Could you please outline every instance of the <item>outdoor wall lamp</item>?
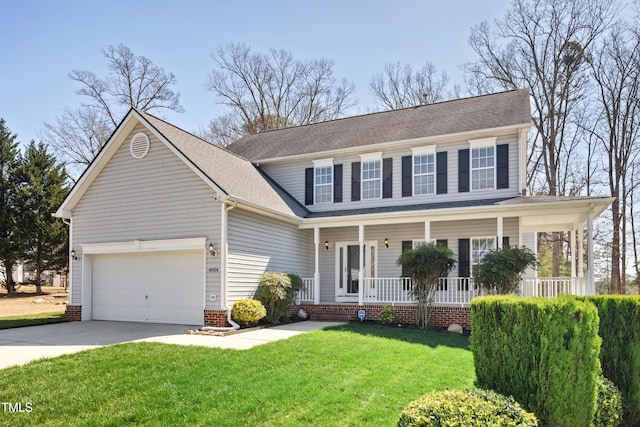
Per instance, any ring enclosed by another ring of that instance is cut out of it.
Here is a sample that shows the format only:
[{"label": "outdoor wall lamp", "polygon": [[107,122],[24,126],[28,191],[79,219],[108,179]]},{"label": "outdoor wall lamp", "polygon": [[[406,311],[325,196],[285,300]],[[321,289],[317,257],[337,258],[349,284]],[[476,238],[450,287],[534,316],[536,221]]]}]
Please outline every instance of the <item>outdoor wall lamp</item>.
[{"label": "outdoor wall lamp", "polygon": [[77,254],[75,250],[76,249],[72,249],[71,253],[70,254],[71,258],[75,261],[79,260],[78,259]]},{"label": "outdoor wall lamp", "polygon": [[327,241],[325,241],[324,244],[326,250],[329,250],[330,246],[329,242]]},{"label": "outdoor wall lamp", "polygon": [[386,238],[384,239],[384,243],[387,249],[388,247],[389,249],[389,242],[388,238]]},{"label": "outdoor wall lamp", "polygon": [[207,248],[209,253],[212,257],[216,257],[217,256],[217,252],[213,243],[209,243],[208,248]]}]

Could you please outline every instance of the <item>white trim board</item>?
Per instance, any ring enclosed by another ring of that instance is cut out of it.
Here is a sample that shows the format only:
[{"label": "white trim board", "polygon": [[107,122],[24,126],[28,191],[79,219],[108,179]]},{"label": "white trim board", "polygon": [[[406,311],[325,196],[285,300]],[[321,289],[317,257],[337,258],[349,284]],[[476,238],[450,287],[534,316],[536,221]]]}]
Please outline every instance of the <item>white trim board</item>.
[{"label": "white trim board", "polygon": [[147,240],[145,241],[137,240],[126,242],[98,243],[80,244],[83,255],[99,254],[132,253],[166,251],[195,250],[200,249],[205,250],[207,238],[203,237],[200,238],[171,239],[169,240]]}]

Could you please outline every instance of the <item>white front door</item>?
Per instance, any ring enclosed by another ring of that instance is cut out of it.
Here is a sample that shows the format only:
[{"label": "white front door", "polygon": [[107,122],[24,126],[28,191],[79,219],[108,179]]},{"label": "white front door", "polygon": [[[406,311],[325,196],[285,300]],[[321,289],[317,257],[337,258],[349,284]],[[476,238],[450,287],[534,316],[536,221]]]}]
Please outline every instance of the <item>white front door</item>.
[{"label": "white front door", "polygon": [[370,279],[375,277],[377,248],[377,242],[370,241],[363,244],[363,257],[364,267],[363,272],[364,284],[360,283],[360,254],[361,248],[358,242],[340,242],[336,243],[336,302],[357,302],[361,289],[364,293],[364,301],[368,300],[375,299],[375,286]]}]

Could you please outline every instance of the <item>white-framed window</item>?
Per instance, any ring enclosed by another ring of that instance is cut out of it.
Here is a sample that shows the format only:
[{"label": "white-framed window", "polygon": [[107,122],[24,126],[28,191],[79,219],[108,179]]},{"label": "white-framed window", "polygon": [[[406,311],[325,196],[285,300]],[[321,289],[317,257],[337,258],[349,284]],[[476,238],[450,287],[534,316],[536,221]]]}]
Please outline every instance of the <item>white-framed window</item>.
[{"label": "white-framed window", "polygon": [[471,191],[480,190],[495,189],[495,176],[496,170],[495,163],[495,137],[470,141],[471,147]]},{"label": "white-framed window", "polygon": [[361,155],[361,187],[361,200],[374,199],[380,199],[382,196],[382,153],[373,153],[366,155]]},{"label": "white-framed window", "polygon": [[490,237],[481,237],[471,238],[471,260],[472,272],[476,265],[480,263],[486,254],[493,250],[496,250],[496,237],[492,236]]},{"label": "white-framed window", "polygon": [[333,203],[333,159],[324,159],[322,160],[314,161],[314,204]]},{"label": "white-framed window", "polygon": [[413,158],[413,195],[435,194],[435,153],[436,145],[422,147],[412,148]]}]

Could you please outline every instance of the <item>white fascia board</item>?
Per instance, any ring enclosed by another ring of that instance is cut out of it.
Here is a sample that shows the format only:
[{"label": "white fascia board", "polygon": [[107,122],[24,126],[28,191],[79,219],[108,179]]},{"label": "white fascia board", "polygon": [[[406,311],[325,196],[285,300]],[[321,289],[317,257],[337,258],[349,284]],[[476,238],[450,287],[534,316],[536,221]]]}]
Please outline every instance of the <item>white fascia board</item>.
[{"label": "white fascia board", "polygon": [[59,208],[53,215],[53,216],[58,218],[69,219],[73,218],[73,212],[70,210],[66,210]]},{"label": "white fascia board", "polygon": [[205,236],[200,238],[171,239],[167,240],[138,240],[126,242],[96,243],[84,244],[80,244],[83,255],[102,254],[131,253],[169,251],[177,251],[206,249],[206,240]]},{"label": "white fascia board", "polygon": [[303,221],[303,218],[296,216],[298,215],[291,214],[274,209],[264,207],[237,197],[231,195],[224,201],[227,203],[237,202],[239,208],[241,208],[269,217],[293,224],[298,225]]},{"label": "white fascia board", "polygon": [[440,135],[402,140],[392,141],[346,148],[314,152],[288,156],[252,160],[253,163],[267,164],[274,163],[284,163],[301,160],[311,160],[321,157],[325,158],[351,154],[355,153],[358,154],[365,150],[375,149],[379,151],[384,151],[388,149],[396,149],[406,145],[408,147],[418,145],[428,145],[435,142],[444,143],[450,140],[469,141],[474,135],[501,134],[511,131],[523,129],[529,130],[532,125],[531,121],[526,123],[518,124],[507,126]]}]

